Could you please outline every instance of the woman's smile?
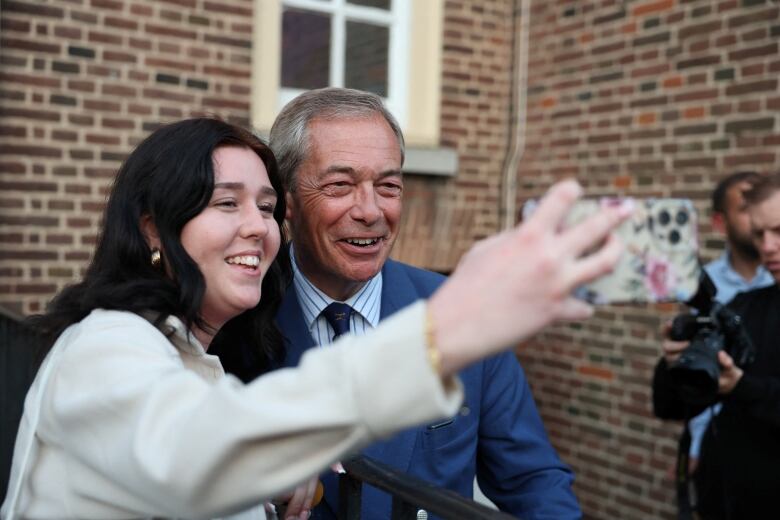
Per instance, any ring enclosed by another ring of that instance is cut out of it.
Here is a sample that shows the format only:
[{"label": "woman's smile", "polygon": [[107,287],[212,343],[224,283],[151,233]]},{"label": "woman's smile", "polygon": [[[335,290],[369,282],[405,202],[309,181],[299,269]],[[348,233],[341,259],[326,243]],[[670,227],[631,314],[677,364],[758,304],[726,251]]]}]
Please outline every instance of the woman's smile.
[{"label": "woman's smile", "polygon": [[277,195],[271,184],[265,167],[259,156],[247,147],[223,146],[214,152],[215,185],[211,199],[204,210],[184,226],[181,237],[182,243],[188,253],[197,264],[206,282],[206,289],[201,310],[202,317],[213,327],[218,328],[234,317],[256,306],[260,302],[262,281],[279,249],[281,240],[279,227],[273,216]]}]

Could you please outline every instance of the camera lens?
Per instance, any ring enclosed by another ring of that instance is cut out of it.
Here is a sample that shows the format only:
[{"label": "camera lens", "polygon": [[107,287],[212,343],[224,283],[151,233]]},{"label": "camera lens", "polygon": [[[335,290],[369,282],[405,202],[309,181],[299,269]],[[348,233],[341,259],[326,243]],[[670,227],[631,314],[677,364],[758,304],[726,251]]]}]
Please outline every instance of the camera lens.
[{"label": "camera lens", "polygon": [[689,217],[688,213],[685,211],[679,211],[676,216],[676,220],[677,224],[681,225],[685,225],[688,221]]},{"label": "camera lens", "polygon": [[668,211],[664,210],[659,213],[659,214],[658,218],[659,222],[662,226],[668,225],[671,221],[671,217]]},{"label": "camera lens", "polygon": [[681,238],[679,231],[675,229],[676,230],[672,230],[669,234],[669,239],[670,243],[675,244],[679,243]]}]

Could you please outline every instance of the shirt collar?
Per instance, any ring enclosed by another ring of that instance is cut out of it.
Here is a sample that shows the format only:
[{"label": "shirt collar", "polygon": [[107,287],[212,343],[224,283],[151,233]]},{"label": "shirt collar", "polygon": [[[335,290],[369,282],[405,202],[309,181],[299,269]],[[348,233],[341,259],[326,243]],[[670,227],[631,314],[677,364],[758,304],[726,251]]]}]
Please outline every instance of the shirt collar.
[{"label": "shirt collar", "polygon": [[768,273],[763,265],[759,265],[752,279],[746,280],[734,269],[730,259],[730,252],[727,247],[717,259],[715,262],[721,276],[737,286],[748,288],[755,288],[762,285]]},{"label": "shirt collar", "polygon": [[[306,325],[310,329],[328,304],[338,301],[330,297],[309,281],[299,268],[297,263],[292,245],[290,245],[290,255],[293,272],[293,283]],[[373,327],[377,326],[380,320],[382,284],[382,271],[373,277],[355,294],[343,302],[349,305]]]},{"label": "shirt collar", "polygon": [[[202,344],[177,316],[169,315],[160,327],[161,332],[173,343],[176,348],[193,356],[203,356],[207,354],[206,350]],[[144,317],[152,323],[155,321],[153,313],[149,313]]]}]

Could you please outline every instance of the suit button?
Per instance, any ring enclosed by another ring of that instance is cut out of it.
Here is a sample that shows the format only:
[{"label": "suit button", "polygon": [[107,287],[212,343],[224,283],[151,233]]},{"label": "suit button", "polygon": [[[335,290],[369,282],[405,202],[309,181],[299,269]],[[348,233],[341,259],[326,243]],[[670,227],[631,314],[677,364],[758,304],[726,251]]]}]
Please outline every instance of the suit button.
[{"label": "suit button", "polygon": [[417,520],[427,520],[428,518],[428,513],[427,511],[423,509],[419,509],[416,514],[416,516]]}]

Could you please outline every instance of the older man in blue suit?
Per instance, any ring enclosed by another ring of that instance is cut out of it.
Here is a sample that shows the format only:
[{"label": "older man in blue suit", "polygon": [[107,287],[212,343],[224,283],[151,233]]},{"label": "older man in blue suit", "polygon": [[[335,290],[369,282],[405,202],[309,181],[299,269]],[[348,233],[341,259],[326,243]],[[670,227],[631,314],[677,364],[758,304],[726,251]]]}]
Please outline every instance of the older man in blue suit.
[{"label": "older man in blue suit", "polygon": [[[291,232],[294,279],[278,313],[278,323],[287,341],[286,365],[296,365],[306,348],[325,348],[341,333],[359,334],[388,316],[419,299],[427,297],[445,280],[443,276],[387,259],[398,233],[402,207],[404,140],[398,124],[376,95],[347,89],[332,88],[306,92],[289,103],[281,112],[271,130],[270,143],[278,158],[280,171],[287,193],[287,221]],[[570,470],[561,462],[549,442],[521,368],[511,352],[474,365],[461,373],[466,399],[459,413],[449,420],[406,431],[368,447],[364,453],[412,475],[471,498],[475,475],[481,489],[500,509],[526,519],[568,519],[582,516],[571,486],[573,478]],[[362,519],[390,518],[391,497],[373,488],[364,489]],[[338,511],[338,491],[335,477],[325,476],[325,500],[313,511],[318,518],[335,518]]]}]

